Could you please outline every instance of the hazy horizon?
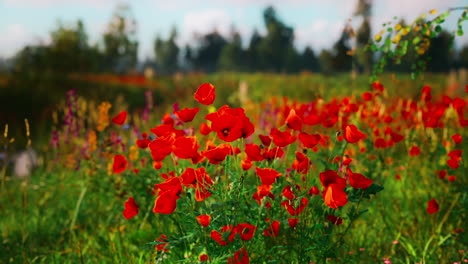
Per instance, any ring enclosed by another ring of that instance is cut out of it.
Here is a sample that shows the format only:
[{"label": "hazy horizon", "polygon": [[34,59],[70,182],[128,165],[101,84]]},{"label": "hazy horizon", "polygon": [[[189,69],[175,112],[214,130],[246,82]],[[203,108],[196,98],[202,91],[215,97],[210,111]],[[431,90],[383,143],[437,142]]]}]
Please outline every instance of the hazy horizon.
[{"label": "hazy horizon", "polygon": [[[170,29],[175,26],[179,32],[177,43],[182,46],[193,41],[195,34],[204,34],[216,30],[224,36],[228,36],[233,26],[241,33],[244,44],[248,42],[254,30],[259,31],[262,35],[265,31],[262,15],[263,9],[269,5],[274,6],[279,16],[285,24],[294,28],[296,46],[301,49],[309,45],[317,52],[332,45],[339,37],[346,22],[353,16],[357,1],[333,0],[329,1],[309,0],[272,1],[260,0],[221,1],[215,0],[194,0],[186,2],[182,0],[174,0],[168,3],[158,0],[127,1],[107,0],[93,1],[87,0],[0,0],[0,9],[7,12],[0,16],[0,58],[7,58],[12,56],[24,46],[50,42],[49,33],[55,29],[60,21],[65,25],[75,23],[80,18],[83,22],[91,44],[99,43],[117,5],[124,4],[129,6],[137,23],[137,39],[139,43],[138,59],[154,58],[153,43],[158,34],[164,38],[168,36]],[[373,35],[382,28],[381,23],[392,20],[396,16],[410,22],[423,13],[433,9],[443,12],[452,7],[459,7],[464,5],[462,0],[450,0],[446,1],[432,0],[407,1],[401,0],[375,0],[373,6],[372,23]],[[453,14],[445,24],[445,28],[452,31],[456,28],[457,15]],[[456,38],[456,48],[468,44],[468,34]],[[357,28],[360,24],[358,20],[353,22],[353,26]]]}]

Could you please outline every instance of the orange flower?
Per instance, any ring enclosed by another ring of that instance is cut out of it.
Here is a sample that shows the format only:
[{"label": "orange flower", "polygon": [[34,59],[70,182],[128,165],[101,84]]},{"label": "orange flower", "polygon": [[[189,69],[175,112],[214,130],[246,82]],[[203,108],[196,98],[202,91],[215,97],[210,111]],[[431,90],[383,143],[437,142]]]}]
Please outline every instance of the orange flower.
[{"label": "orange flower", "polygon": [[102,131],[110,124],[109,119],[108,112],[112,105],[108,102],[102,102],[99,106],[98,108],[99,114],[98,124],[97,129],[98,131]]}]

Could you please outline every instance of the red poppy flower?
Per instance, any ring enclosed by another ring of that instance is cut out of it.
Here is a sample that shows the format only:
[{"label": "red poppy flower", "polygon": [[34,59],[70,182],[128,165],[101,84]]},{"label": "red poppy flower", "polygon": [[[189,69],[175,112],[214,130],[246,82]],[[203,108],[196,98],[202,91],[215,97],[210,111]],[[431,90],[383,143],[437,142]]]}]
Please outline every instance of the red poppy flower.
[{"label": "red poppy flower", "polygon": [[230,234],[233,228],[233,226],[231,225],[226,225],[228,226],[223,226],[220,231],[222,232],[215,231],[217,230],[212,230],[210,234],[211,238],[213,239],[219,244],[223,246],[224,246],[230,243],[229,239],[228,241],[223,240],[223,234],[221,233],[228,233]]},{"label": "red poppy flower", "polygon": [[170,125],[174,125],[174,121],[175,122],[171,115],[169,113],[165,113],[163,116],[162,120],[161,120],[163,124]]},{"label": "red poppy flower", "polygon": [[327,220],[334,224],[335,225],[341,225],[343,221],[343,219],[339,217],[332,215],[327,215]]},{"label": "red poppy flower", "polygon": [[179,177],[171,177],[164,182],[160,184],[156,184],[155,187],[158,188],[158,193],[153,210],[154,213],[171,214],[176,208],[176,202],[180,197],[179,195],[182,191],[182,187],[181,182]]},{"label": "red poppy flower", "polygon": [[124,208],[123,215],[127,220],[133,217],[138,214],[139,210],[139,206],[135,202],[133,197],[129,197],[127,201],[124,204]]},{"label": "red poppy flower", "polygon": [[309,200],[303,197],[300,201],[296,208],[294,208],[294,202],[287,200],[289,201],[283,201],[281,205],[286,209],[291,216],[298,216],[305,208],[308,204]]},{"label": "red poppy flower", "polygon": [[118,154],[114,156],[113,163],[113,172],[116,173],[120,173],[124,171],[127,167],[128,163],[126,157],[122,155]]},{"label": "red poppy flower", "polygon": [[389,127],[387,127],[385,131],[385,134],[390,135],[392,141],[396,143],[397,143],[403,140],[404,138],[404,136],[399,134],[395,132]]},{"label": "red poppy flower", "polygon": [[293,228],[298,224],[299,220],[299,219],[290,218],[286,219],[288,220],[288,223],[291,228]]},{"label": "red poppy flower", "polygon": [[240,108],[231,109],[227,105],[220,108],[217,112],[209,114],[204,118],[211,121],[212,121],[211,128],[214,132],[215,131],[220,139],[227,142],[231,142],[241,137],[246,138],[250,136],[254,131],[254,127],[249,118],[245,114],[244,109]]},{"label": "red poppy flower", "polygon": [[456,144],[460,144],[462,141],[462,136],[458,134],[456,134],[451,137]]},{"label": "red poppy flower", "polygon": [[212,84],[208,83],[203,83],[197,90],[194,95],[194,99],[198,101],[200,103],[204,105],[209,105],[213,103],[216,97],[215,88]]},{"label": "red poppy flower", "polygon": [[451,157],[450,158],[447,162],[448,165],[453,169],[457,169],[460,165],[462,150],[451,150],[453,151],[449,152],[447,156]]},{"label": "red poppy flower", "polygon": [[168,237],[166,235],[162,235],[155,241],[162,242],[160,243],[155,245],[156,250],[161,251],[165,251],[165,252],[169,251],[166,247],[168,244]]},{"label": "red poppy flower", "polygon": [[363,175],[358,173],[354,173],[350,170],[348,168],[349,178],[349,182],[352,187],[358,189],[367,189],[373,182],[372,180],[367,178]]},{"label": "red poppy flower", "polygon": [[157,196],[153,210],[154,213],[169,214],[173,213],[175,210],[177,205],[176,201],[180,198],[177,194],[176,196],[173,191],[167,191],[161,193]]},{"label": "red poppy flower", "polygon": [[245,171],[249,170],[253,165],[253,163],[249,160],[242,160],[241,163],[242,169]]},{"label": "red poppy flower", "polygon": [[280,222],[278,221],[273,221],[268,228],[264,230],[263,234],[264,236],[268,236],[273,237],[278,235],[280,228]]},{"label": "red poppy flower", "polygon": [[208,124],[206,123],[202,123],[200,126],[200,132],[201,134],[206,136],[207,135],[211,133],[212,131]]},{"label": "red poppy flower", "polygon": [[220,163],[226,159],[226,156],[233,153],[233,149],[231,145],[230,145],[226,143],[225,144],[221,144],[213,149],[202,152],[202,155],[208,159],[210,164],[214,164],[215,165]]},{"label": "red poppy flower", "polygon": [[210,224],[211,220],[211,216],[209,215],[200,215],[196,217],[196,219],[199,223],[201,225],[204,227],[208,227]]},{"label": "red poppy flower", "polygon": [[453,108],[459,113],[462,113],[463,108],[467,105],[467,102],[463,99],[457,97],[453,99],[452,104]]},{"label": "red poppy flower", "polygon": [[111,121],[115,124],[119,125],[123,125],[125,122],[127,116],[127,112],[125,111],[120,112],[117,116],[116,114],[115,118],[114,116]]},{"label": "red poppy flower", "polygon": [[331,183],[325,190],[323,194],[323,198],[326,205],[334,209],[338,209],[339,206],[343,206],[347,204],[348,200],[347,195],[343,190],[345,188],[345,184]]},{"label": "red poppy flower", "polygon": [[461,150],[454,150],[450,151],[447,155],[448,156],[452,159],[459,160],[461,160],[461,155],[463,151]]},{"label": "red poppy flower", "polygon": [[346,141],[350,143],[355,143],[362,139],[366,139],[366,135],[360,131],[359,131],[355,125],[346,125],[344,129],[344,136]]},{"label": "red poppy flower", "polygon": [[161,124],[149,130],[153,133],[158,137],[162,137],[167,136],[173,134],[175,134],[176,137],[184,136],[185,134],[183,130],[175,129],[173,124]]},{"label": "red poppy flower", "polygon": [[310,187],[312,188],[307,192],[309,195],[318,195],[320,193],[319,189],[315,186]]},{"label": "red poppy flower", "polygon": [[374,142],[374,147],[377,148],[386,148],[387,146],[387,145],[386,141],[382,138],[377,138]]},{"label": "red poppy flower", "polygon": [[284,151],[279,147],[276,147],[272,148],[264,149],[262,154],[265,160],[271,161],[277,158],[281,158],[284,154]]},{"label": "red poppy flower", "polygon": [[270,135],[273,139],[274,144],[279,147],[284,147],[292,143],[296,140],[296,137],[292,136],[290,132],[288,131],[282,132],[279,130],[275,128],[273,130],[272,128]]},{"label": "red poppy flower", "polygon": [[146,149],[151,141],[147,138],[142,138],[144,139],[137,139],[136,141],[136,145],[141,149]]},{"label": "red poppy flower", "polygon": [[372,85],[373,89],[379,92],[383,92],[384,88],[384,87],[381,83],[377,82],[373,82]]},{"label": "red poppy flower", "polygon": [[423,87],[421,91],[421,101],[426,101],[426,102],[431,100],[432,98],[431,91],[431,87],[427,85]]},{"label": "red poppy flower", "polygon": [[185,123],[186,122],[191,122],[194,118],[197,113],[198,113],[199,109],[200,108],[197,107],[193,108],[185,108],[179,111],[173,113],[179,118],[179,120]]},{"label": "red poppy flower", "polygon": [[212,130],[215,131],[220,139],[227,142],[231,142],[236,140],[242,137],[242,126],[243,124],[241,118],[229,114],[225,114],[222,118],[219,118],[212,122]]},{"label": "red poppy flower", "polygon": [[294,159],[292,166],[293,169],[299,173],[306,174],[308,173],[311,163],[310,160],[304,153],[300,152],[296,152],[296,159]]},{"label": "red poppy flower", "polygon": [[154,169],[158,170],[162,168],[162,162],[158,161],[153,161],[152,164]]},{"label": "red poppy flower", "polygon": [[308,125],[315,125],[320,124],[323,120],[327,118],[326,114],[319,115],[313,114],[315,113],[310,113],[310,114],[304,117],[304,123]]},{"label": "red poppy flower", "polygon": [[195,188],[195,196],[196,200],[200,202],[212,195],[212,194],[209,190],[213,184],[212,180],[206,171],[204,167],[199,168],[195,169],[189,167],[180,176],[182,183],[190,188]]},{"label": "red poppy flower", "polygon": [[246,144],[245,149],[245,153],[247,154],[248,160],[253,161],[261,161],[265,159],[261,153],[261,150],[259,146],[255,144]]},{"label": "red poppy flower", "polygon": [[252,197],[252,198],[256,200],[259,205],[261,205],[264,197],[269,197],[272,199],[274,199],[275,198],[272,192],[271,193],[272,187],[272,185],[262,185],[257,187],[257,190]]},{"label": "red poppy flower", "polygon": [[201,256],[200,254],[199,260],[203,262],[209,261],[208,260],[209,258],[207,254],[202,254]]},{"label": "red poppy flower", "polygon": [[427,205],[427,209],[426,209],[429,214],[433,214],[437,212],[438,212],[439,208],[439,206],[436,200],[435,199],[431,199],[428,203]]},{"label": "red poppy flower", "polygon": [[350,164],[353,160],[353,159],[346,156],[345,156],[342,163],[343,166],[349,166]]},{"label": "red poppy flower", "polygon": [[440,170],[438,173],[438,178],[440,179],[444,179],[447,174],[447,171],[445,170]]},{"label": "red poppy flower", "polygon": [[328,170],[324,172],[321,172],[319,177],[323,187],[326,188],[330,185],[334,183],[340,184],[346,186],[346,180],[340,177],[339,176],[337,172],[332,170]]},{"label": "red poppy flower", "polygon": [[276,178],[280,177],[282,174],[273,169],[269,168],[262,169],[260,168],[256,168],[256,173],[260,178],[261,181],[263,185],[270,185],[276,182]]},{"label": "red poppy flower", "polygon": [[[211,188],[207,187],[213,185],[211,178],[207,178],[206,182],[210,182],[205,184],[211,184],[209,185],[204,185],[198,184],[195,188],[195,197],[196,201],[200,202],[211,196],[213,194],[208,190]],[[204,174],[207,175],[209,174]]]},{"label": "red poppy flower", "polygon": [[320,141],[321,140],[321,136],[318,134],[309,135],[309,134],[301,132],[298,136],[299,141],[302,143],[305,148],[312,148],[316,146]]},{"label": "red poppy flower", "polygon": [[373,95],[371,95],[373,94],[369,92],[365,92],[362,94],[362,98],[366,101],[368,101],[372,100]]},{"label": "red poppy flower", "polygon": [[181,159],[190,159],[194,158],[198,156],[198,149],[200,146],[197,141],[195,136],[190,136],[192,137],[180,137],[176,139],[173,145],[173,151],[174,155]]},{"label": "red poppy flower", "polygon": [[421,151],[420,151],[419,147],[415,146],[413,146],[410,150],[409,154],[411,155],[409,156],[417,156],[419,155]]},{"label": "red poppy flower", "polygon": [[256,230],[256,226],[252,225],[248,223],[242,223],[235,226],[231,235],[230,234],[230,238],[231,242],[234,238],[235,236],[235,234],[239,234],[241,240],[247,241],[253,238],[254,234]]},{"label": "red poppy flower", "polygon": [[267,135],[258,135],[258,136],[261,141],[263,145],[267,147],[270,146],[272,139]]},{"label": "red poppy flower", "polygon": [[239,251],[235,252],[233,257],[228,258],[228,264],[248,264],[250,263],[248,254],[245,248],[241,248]]},{"label": "red poppy flower", "polygon": [[297,112],[293,109],[291,109],[287,118],[286,119],[286,123],[287,127],[294,130],[301,131],[303,122],[300,116],[295,113]]},{"label": "red poppy flower", "polygon": [[175,141],[175,134],[171,134],[166,136],[158,138],[149,143],[149,147],[151,152],[152,158],[156,161],[161,161],[173,151],[173,145]]},{"label": "red poppy flower", "polygon": [[[288,185],[283,188],[282,194],[286,199],[291,200],[296,198],[296,196],[293,191],[291,185]],[[297,185],[295,185],[296,189],[299,190],[300,190],[300,187]]]},{"label": "red poppy flower", "polygon": [[453,169],[457,169],[460,165],[459,161],[458,161],[454,159],[451,159],[447,160],[447,165],[448,165]]}]

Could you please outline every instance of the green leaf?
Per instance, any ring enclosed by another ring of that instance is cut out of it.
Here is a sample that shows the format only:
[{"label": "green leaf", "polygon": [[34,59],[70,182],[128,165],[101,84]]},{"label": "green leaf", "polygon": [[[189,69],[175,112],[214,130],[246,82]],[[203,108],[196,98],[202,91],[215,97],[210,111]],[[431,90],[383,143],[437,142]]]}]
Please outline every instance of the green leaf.
[{"label": "green leaf", "polygon": [[405,40],[401,42],[401,56],[403,56],[407,53],[408,43],[409,43],[408,40]]},{"label": "green leaf", "polygon": [[438,25],[435,27],[435,31],[437,32],[441,32],[442,29],[440,25]]},{"label": "green leaf", "polygon": [[370,195],[375,195],[379,192],[385,189],[384,188],[384,187],[380,185],[373,183],[368,187],[368,188],[364,190],[363,197],[369,199],[370,199]]},{"label": "green leaf", "polygon": [[414,45],[418,44],[421,40],[419,37],[415,37],[412,42],[413,46]]}]

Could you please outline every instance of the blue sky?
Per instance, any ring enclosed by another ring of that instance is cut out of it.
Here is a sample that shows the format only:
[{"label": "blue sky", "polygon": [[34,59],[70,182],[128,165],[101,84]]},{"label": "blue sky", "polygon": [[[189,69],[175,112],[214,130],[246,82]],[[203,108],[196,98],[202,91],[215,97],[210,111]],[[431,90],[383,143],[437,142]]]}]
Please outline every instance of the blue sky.
[{"label": "blue sky", "polygon": [[[121,2],[130,6],[138,24],[137,37],[140,43],[139,58],[153,57],[152,47],[156,34],[167,36],[171,27],[176,26],[179,32],[178,43],[182,45],[193,41],[195,33],[202,34],[216,29],[224,35],[228,35],[233,24],[247,42],[254,28],[261,32],[265,31],[261,15],[264,8],[270,4],[275,7],[281,19],[287,24],[295,28],[296,45],[300,48],[310,45],[317,51],[330,46],[339,36],[345,22],[352,17],[357,0],[0,0],[0,57],[9,57],[26,44],[45,43],[49,41],[48,33],[56,27],[59,20],[66,24],[74,23],[78,18],[83,20],[92,43],[99,43],[101,34],[105,31],[115,8]],[[468,4],[467,0],[374,0],[374,7],[372,21],[375,30],[379,29],[383,22],[391,20],[394,16],[403,17],[410,21],[433,8],[443,12],[450,7],[460,7]],[[457,39],[457,47],[468,43],[468,35]],[[455,18],[447,21],[447,29],[455,29]],[[465,31],[468,31],[468,25],[464,25]],[[359,21],[353,20],[354,24],[358,25]]]}]

